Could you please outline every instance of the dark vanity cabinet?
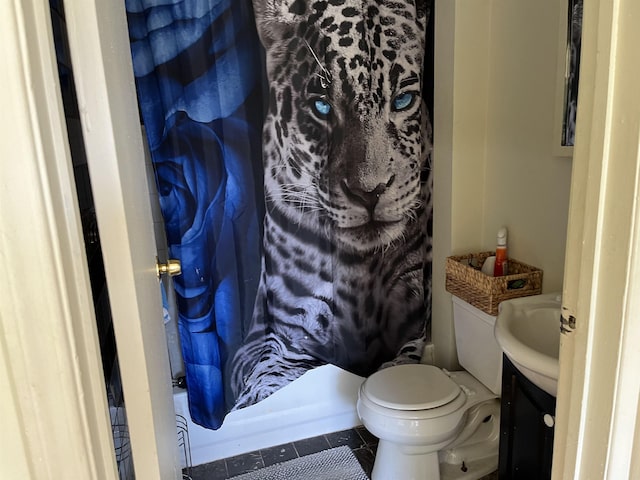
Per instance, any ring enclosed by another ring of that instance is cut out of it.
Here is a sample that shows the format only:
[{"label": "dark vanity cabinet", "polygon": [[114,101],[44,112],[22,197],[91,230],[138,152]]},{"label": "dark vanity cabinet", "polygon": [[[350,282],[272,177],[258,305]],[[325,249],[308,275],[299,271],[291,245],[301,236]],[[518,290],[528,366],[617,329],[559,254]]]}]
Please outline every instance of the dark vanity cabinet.
[{"label": "dark vanity cabinet", "polygon": [[499,480],[543,480],[551,478],[551,473],[556,399],[535,385],[519,372],[505,355],[503,361],[501,412],[500,426],[501,430],[499,453]]}]

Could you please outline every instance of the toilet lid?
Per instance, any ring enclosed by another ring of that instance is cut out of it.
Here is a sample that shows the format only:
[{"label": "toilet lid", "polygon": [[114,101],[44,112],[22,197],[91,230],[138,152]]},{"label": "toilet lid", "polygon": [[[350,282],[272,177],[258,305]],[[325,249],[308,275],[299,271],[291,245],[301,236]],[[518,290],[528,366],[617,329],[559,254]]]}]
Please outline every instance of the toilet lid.
[{"label": "toilet lid", "polygon": [[407,364],[387,368],[375,373],[366,380],[364,387],[367,396],[372,401],[383,407],[399,410],[425,410],[440,407],[454,400],[460,394],[461,388],[438,368],[432,365],[414,364]]}]

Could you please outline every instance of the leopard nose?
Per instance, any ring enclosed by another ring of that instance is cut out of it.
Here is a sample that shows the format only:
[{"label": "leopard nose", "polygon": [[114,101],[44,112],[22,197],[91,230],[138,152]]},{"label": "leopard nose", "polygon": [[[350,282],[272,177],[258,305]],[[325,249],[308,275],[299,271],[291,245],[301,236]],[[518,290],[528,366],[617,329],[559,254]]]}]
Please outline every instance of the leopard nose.
[{"label": "leopard nose", "polygon": [[362,206],[368,210],[370,214],[372,214],[381,196],[392,184],[395,178],[395,174],[385,183],[379,183],[373,190],[366,190],[355,185],[349,185],[348,179],[343,179],[341,182],[341,187],[347,198],[353,202]]}]

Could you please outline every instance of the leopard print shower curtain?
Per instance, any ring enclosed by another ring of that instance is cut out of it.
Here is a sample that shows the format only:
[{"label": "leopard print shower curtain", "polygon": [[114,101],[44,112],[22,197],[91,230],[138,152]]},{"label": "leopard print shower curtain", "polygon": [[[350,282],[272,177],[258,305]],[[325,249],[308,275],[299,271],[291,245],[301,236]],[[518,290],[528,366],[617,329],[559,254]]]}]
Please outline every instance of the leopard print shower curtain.
[{"label": "leopard print shower curtain", "polygon": [[430,334],[431,258],[431,133],[429,113],[424,101],[426,32],[431,0],[253,0],[165,0],[125,0],[141,116],[147,131],[171,256],[181,260],[184,274],[175,280],[180,332],[192,419],[207,428],[219,428],[227,411],[256,403],[317,365],[331,363],[364,377],[390,364],[418,361]]}]

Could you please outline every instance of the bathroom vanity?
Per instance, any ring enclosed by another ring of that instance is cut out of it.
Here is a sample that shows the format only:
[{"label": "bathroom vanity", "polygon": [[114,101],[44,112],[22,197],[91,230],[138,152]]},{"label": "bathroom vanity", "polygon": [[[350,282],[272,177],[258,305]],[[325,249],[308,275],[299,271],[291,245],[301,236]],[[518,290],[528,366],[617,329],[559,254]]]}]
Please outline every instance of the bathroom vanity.
[{"label": "bathroom vanity", "polygon": [[545,480],[551,478],[556,398],[542,390],[518,371],[505,354],[503,362],[499,462],[499,480]]}]

